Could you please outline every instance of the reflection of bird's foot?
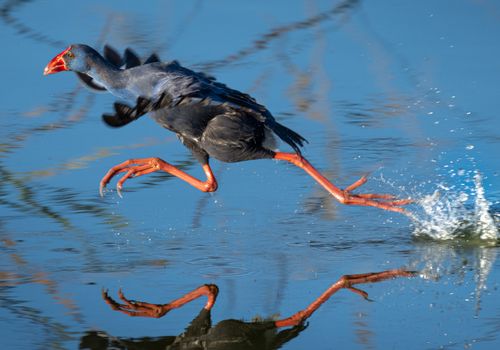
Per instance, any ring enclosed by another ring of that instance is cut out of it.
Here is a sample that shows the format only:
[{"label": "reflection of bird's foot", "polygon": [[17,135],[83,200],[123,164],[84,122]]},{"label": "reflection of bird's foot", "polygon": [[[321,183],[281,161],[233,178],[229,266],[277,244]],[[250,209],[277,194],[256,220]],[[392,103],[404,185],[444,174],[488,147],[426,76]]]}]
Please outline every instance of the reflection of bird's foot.
[{"label": "reflection of bird's foot", "polygon": [[361,296],[368,301],[368,293],[358,288],[354,287],[354,285],[367,283],[373,283],[397,277],[412,277],[416,275],[416,272],[402,269],[396,269],[386,271],[342,276],[338,281],[333,284],[307,307],[304,309],[287,318],[275,321],[275,327],[287,327],[299,325],[303,323],[325,302],[334,294],[341,289],[345,288]]},{"label": "reflection of bird's foot", "polygon": [[102,296],[106,303],[114,310],[119,311],[127,315],[132,316],[139,316],[146,317],[159,318],[166,314],[170,309],[164,305],[158,304],[154,304],[138,301],[126,299],[120,288],[118,295],[121,300],[123,304],[119,303],[110,297],[107,290],[102,290]]},{"label": "reflection of bird's foot", "polygon": [[109,296],[107,290],[102,290],[102,296],[105,301],[112,309],[123,313],[130,316],[139,316],[144,317],[159,318],[163,316],[171,310],[180,307],[189,302],[202,296],[207,296],[207,301],[203,309],[211,310],[216,300],[218,293],[218,287],[214,284],[205,284],[188,293],[181,297],[166,304],[155,304],[127,299],[120,289],[118,295],[123,304],[119,303]]},{"label": "reflection of bird's foot", "polygon": [[367,182],[367,177],[364,176],[346,188],[342,192],[343,196],[339,199],[341,203],[348,205],[352,205],[371,206],[386,210],[407,214],[409,213],[404,209],[400,207],[415,202],[411,199],[396,199],[395,195],[387,194],[375,194],[371,193],[365,194],[352,194],[351,192]]}]

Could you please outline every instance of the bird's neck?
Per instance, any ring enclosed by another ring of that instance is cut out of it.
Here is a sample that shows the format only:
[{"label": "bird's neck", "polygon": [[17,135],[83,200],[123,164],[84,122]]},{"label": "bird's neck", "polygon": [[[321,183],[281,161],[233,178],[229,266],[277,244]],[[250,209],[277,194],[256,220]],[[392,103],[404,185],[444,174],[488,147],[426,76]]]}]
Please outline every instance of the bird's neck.
[{"label": "bird's neck", "polygon": [[124,71],[116,67],[110,63],[101,56],[92,57],[92,64],[90,65],[90,69],[86,74],[93,78],[96,82],[104,87],[109,91],[111,91],[125,87],[126,81]]}]

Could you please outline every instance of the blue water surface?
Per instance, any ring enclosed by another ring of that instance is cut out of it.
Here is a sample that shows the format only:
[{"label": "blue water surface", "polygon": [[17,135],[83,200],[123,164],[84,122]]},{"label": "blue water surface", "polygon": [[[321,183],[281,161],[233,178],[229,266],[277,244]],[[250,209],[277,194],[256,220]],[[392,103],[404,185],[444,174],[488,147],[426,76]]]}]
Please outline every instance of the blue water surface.
[{"label": "blue water surface", "polygon": [[[0,1],[2,103],[0,107],[0,336],[3,349],[91,349],[124,348],[127,340],[181,335],[205,303],[197,300],[159,319],[130,317],[110,309],[100,297],[103,287],[115,298],[120,287],[132,298],[163,304],[205,283],[217,283],[220,293],[212,313],[212,321],[284,318],[304,308],[342,275],[402,268],[419,271],[415,278],[400,278],[358,287],[368,292],[372,303],[345,289],[334,295],[307,322],[307,326],[281,345],[283,349],[496,349],[500,344],[499,260],[500,198],[500,124],[499,61],[500,5],[497,1],[317,1],[195,1]],[[188,67],[207,72],[232,87],[251,94],[281,122],[309,139],[303,155],[337,185],[344,187],[366,174],[371,180],[359,190],[414,198],[418,202],[408,207],[415,219],[374,208],[342,206],[294,165],[265,160],[229,164],[211,161],[220,186],[216,193],[206,194],[169,175],[157,173],[126,181],[122,199],[114,189],[114,179],[101,199],[97,183],[110,167],[131,158],[158,156],[203,179],[203,170],[175,136],[146,117],[119,130],[105,127],[100,116],[112,110],[113,97],[84,89],[72,72],[43,76],[45,64],[72,43],[86,43],[100,50],[107,43],[121,52],[128,46],[144,58],[155,52],[164,60],[176,59]]]}]

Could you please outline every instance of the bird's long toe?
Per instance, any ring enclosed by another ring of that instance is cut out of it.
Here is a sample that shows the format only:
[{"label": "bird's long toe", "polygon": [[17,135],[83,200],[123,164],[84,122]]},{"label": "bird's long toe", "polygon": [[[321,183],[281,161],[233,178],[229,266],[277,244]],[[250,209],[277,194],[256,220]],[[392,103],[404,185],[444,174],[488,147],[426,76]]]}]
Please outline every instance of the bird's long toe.
[{"label": "bird's long toe", "polygon": [[345,188],[344,191],[349,192],[350,192],[363,185],[368,181],[368,178],[366,176],[362,176],[362,177],[350,185]]},{"label": "bird's long toe", "polygon": [[376,207],[385,210],[407,214],[408,212],[400,206],[402,206],[413,203],[413,199],[397,199],[396,195],[388,194],[367,193],[353,194],[352,191],[365,184],[369,179],[365,176],[364,176],[343,190],[344,195],[344,199],[343,203],[349,205],[359,205]]},{"label": "bird's long toe", "polygon": [[111,168],[101,180],[99,190],[101,197],[103,197],[106,185],[110,182],[112,178],[121,173],[125,173],[118,181],[116,187],[118,195],[122,197],[121,191],[123,187],[124,182],[131,177],[135,177],[150,173],[156,171],[157,169],[154,165],[149,162],[144,162],[140,160],[131,160],[126,161]]},{"label": "bird's long toe", "polygon": [[367,194],[356,194],[357,197],[369,199],[377,199],[388,200],[392,200],[396,198],[396,196],[389,194],[379,194],[369,193]]},{"label": "bird's long toe", "polygon": [[104,190],[106,186],[110,181],[121,169],[115,169],[118,167],[113,167],[107,172],[105,176],[101,179],[99,189],[100,196],[103,197],[104,195]]}]

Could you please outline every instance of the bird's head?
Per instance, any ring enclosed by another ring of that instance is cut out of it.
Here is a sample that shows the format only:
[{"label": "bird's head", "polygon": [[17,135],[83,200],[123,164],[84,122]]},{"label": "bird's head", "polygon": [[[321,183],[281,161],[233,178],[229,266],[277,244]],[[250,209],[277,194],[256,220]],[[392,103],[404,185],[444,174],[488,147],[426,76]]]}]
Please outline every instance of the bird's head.
[{"label": "bird's head", "polygon": [[73,44],[53,58],[44,69],[44,75],[52,74],[63,71],[73,71],[83,73],[87,73],[91,68],[90,62],[95,55],[99,55],[96,51],[87,45],[79,44]]}]

